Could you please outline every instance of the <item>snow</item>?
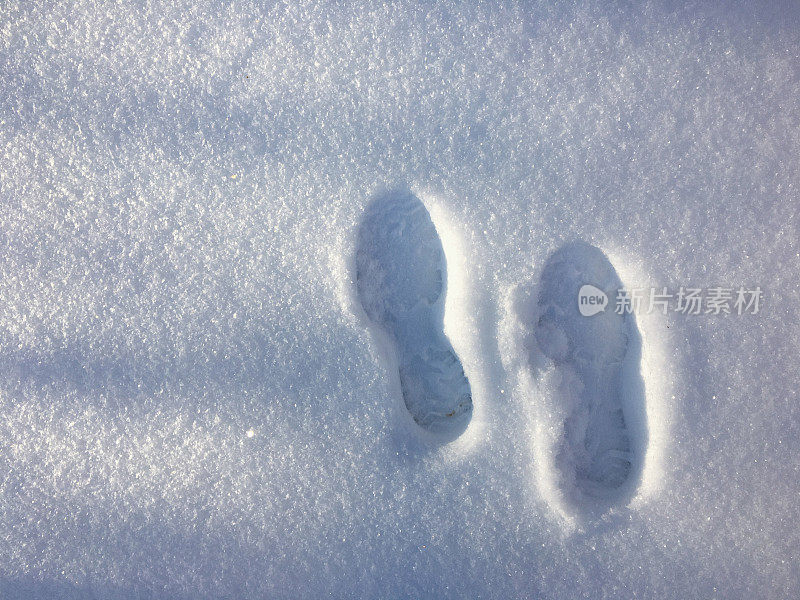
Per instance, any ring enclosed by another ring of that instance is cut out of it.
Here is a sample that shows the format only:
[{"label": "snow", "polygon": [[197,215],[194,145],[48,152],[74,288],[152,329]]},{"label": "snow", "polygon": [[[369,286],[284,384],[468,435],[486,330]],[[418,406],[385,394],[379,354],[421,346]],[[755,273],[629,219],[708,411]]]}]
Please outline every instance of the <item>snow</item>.
[{"label": "snow", "polygon": [[[371,4],[147,1],[108,4],[4,0],[0,7],[0,596],[12,598],[270,597],[783,598],[800,596],[800,411],[797,354],[800,343],[800,94],[798,10],[788,5],[567,3]],[[576,512],[563,502],[549,449],[561,433],[554,381],[529,363],[524,304],[535,300],[543,267],[555,251],[576,239],[598,248],[627,287],[756,287],[766,292],[760,313],[740,315],[636,314],[648,439],[635,492],[595,515]],[[470,383],[474,411],[465,432],[448,444],[424,437],[404,406],[396,372],[359,305],[354,256],[365,211],[380,189],[407,187],[426,205],[448,263],[443,327]]]}]

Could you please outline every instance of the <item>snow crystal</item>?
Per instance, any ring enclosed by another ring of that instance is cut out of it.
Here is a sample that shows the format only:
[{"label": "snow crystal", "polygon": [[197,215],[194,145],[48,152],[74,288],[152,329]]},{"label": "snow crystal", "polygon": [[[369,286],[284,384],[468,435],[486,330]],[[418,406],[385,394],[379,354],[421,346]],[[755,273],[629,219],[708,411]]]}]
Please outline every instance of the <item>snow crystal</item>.
[{"label": "snow crystal", "polygon": [[[6,0],[0,14],[0,596],[21,598],[392,597],[786,598],[799,596],[800,409],[797,352],[800,342],[800,94],[798,10],[775,3],[724,4],[506,3],[259,3],[251,0],[106,3]],[[564,433],[546,363],[533,364],[526,350],[526,301],[534,299],[547,257],[576,238],[603,251],[626,286],[756,287],[766,291],[761,312],[747,315],[637,315],[648,438],[635,494],[580,519],[561,502],[547,445]],[[355,251],[364,212],[380,189],[409,188],[429,210],[448,263],[443,328],[469,379],[474,413],[463,435],[449,444],[422,439],[409,421],[392,366],[369,329],[356,290]]]}]

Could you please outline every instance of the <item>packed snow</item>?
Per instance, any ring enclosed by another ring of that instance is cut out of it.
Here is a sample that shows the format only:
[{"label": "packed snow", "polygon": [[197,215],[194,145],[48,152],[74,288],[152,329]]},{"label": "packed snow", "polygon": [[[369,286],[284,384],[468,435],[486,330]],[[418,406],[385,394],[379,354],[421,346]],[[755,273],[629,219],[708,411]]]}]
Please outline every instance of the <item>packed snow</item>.
[{"label": "packed snow", "polygon": [[[273,3],[236,0],[116,2],[0,0],[0,597],[28,598],[792,598],[800,595],[800,18],[792,3],[441,3]],[[416,246],[369,246],[385,274],[411,250],[442,252],[442,297],[431,296],[429,328],[409,335],[369,316],[370,298],[397,302],[398,284],[359,293],[358,256],[373,204],[388,190],[401,190],[425,209]],[[546,270],[566,247],[574,283],[648,289],[762,289],[759,310],[686,314],[673,309],[588,317],[560,312],[546,332],[541,309],[562,294]],[[404,359],[423,338],[457,358],[442,397],[471,400],[449,438],[431,434],[399,381]],[[613,381],[594,395],[586,391],[595,377]],[[585,343],[583,364],[563,351]]]},{"label": "packed snow", "polygon": [[398,378],[404,403],[413,420],[427,432],[439,435],[439,441],[450,441],[462,433],[469,423],[472,413],[472,401],[470,387],[460,362],[444,332],[443,318],[447,276],[444,253],[440,238],[424,204],[409,191],[400,189],[386,191],[378,195],[366,211],[360,228],[356,254],[356,284],[364,313],[375,325],[375,334],[383,339],[386,360],[398,363]]}]

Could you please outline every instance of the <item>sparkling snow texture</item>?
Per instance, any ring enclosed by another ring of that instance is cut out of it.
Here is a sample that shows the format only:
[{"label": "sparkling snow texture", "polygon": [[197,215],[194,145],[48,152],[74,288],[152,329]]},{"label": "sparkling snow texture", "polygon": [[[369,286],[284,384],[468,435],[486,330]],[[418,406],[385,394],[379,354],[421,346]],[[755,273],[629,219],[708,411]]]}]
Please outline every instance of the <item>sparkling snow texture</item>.
[{"label": "sparkling snow texture", "polygon": [[[787,598],[800,596],[800,227],[800,19],[789,3],[686,3],[564,3],[555,8],[533,3],[379,3],[367,5],[217,1],[50,2],[0,1],[0,594],[3,598],[398,597],[453,598]],[[563,432],[555,367],[531,368],[528,317],[548,256],[574,239],[600,249],[626,286],[762,287],[766,297],[760,315],[638,315],[647,443],[634,493],[598,515],[573,510],[562,499],[549,450]],[[473,414],[466,431],[451,443],[433,443],[407,418],[395,377],[358,303],[353,257],[364,212],[378,190],[404,186],[423,201],[436,227],[448,262],[444,327],[472,388]]]}]

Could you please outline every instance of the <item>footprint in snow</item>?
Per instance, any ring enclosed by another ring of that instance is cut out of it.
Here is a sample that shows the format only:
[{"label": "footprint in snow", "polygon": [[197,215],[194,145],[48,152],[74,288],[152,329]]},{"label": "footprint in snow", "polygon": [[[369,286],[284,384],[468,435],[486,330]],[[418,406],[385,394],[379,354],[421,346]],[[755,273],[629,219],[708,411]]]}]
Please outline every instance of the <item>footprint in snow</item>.
[{"label": "footprint in snow", "polygon": [[[646,435],[642,413],[644,409],[644,394],[639,362],[641,340],[633,313],[617,314],[615,300],[622,284],[613,266],[601,250],[584,242],[574,242],[563,246],[550,256],[543,269],[533,319],[535,340],[540,352],[552,361],[559,376],[558,397],[566,416],[552,452],[558,487],[566,502],[579,512],[600,513],[630,498],[640,477]],[[580,310],[579,293],[584,286],[593,286],[608,298],[605,310]]]},{"label": "footprint in snow", "polygon": [[366,210],[359,232],[356,256],[356,283],[359,299],[368,318],[386,333],[395,347],[403,401],[415,422],[431,433],[457,435],[464,431],[469,423],[473,408],[470,386],[458,357],[443,330],[443,312],[446,289],[446,266],[443,248],[435,227],[424,204],[408,190],[387,192],[376,198]]}]

